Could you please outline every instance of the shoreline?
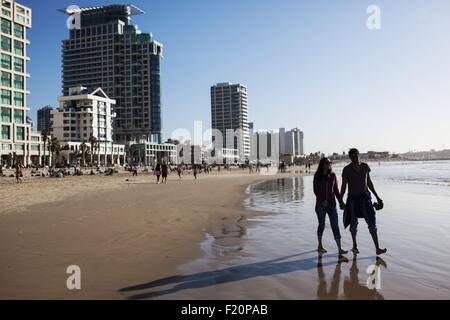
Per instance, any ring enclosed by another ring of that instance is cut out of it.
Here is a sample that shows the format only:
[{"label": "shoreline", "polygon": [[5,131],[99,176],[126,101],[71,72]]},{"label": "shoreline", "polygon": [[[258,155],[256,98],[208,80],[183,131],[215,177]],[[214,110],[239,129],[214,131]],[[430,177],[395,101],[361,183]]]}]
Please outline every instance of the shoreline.
[{"label": "shoreline", "polygon": [[[44,190],[41,181],[14,186],[23,189],[39,186],[38,194],[22,196],[22,202],[31,199],[25,208],[21,209],[17,202],[4,203],[0,212],[1,255],[0,264],[0,299],[124,299],[130,294],[117,291],[123,288],[177,274],[179,266],[203,256],[200,245],[205,239],[205,232],[217,237],[224,230],[232,231],[243,218],[265,215],[264,213],[245,210],[242,203],[247,196],[245,190],[250,184],[266,180],[300,175],[295,173],[280,174],[269,176],[255,174],[251,175],[237,170],[233,172],[202,174],[196,182],[191,175],[185,175],[181,181],[173,174],[169,176],[168,185],[156,185],[154,177],[147,173],[134,178],[129,175],[116,175],[112,177],[75,177],[47,180],[51,186]],[[84,276],[82,290],[77,292],[66,290],[65,285],[68,276],[65,272],[68,265],[79,265]],[[55,192],[59,194],[68,191],[58,202],[46,194]],[[127,184],[126,179],[135,181]]]}]

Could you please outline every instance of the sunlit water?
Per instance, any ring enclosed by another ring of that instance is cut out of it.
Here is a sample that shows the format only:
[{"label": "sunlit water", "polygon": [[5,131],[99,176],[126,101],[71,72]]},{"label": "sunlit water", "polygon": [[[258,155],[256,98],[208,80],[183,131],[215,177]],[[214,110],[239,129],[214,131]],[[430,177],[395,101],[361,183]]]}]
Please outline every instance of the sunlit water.
[{"label": "sunlit water", "polygon": [[[206,256],[180,267],[180,273],[185,276],[159,291],[154,291],[154,298],[243,299],[450,299],[450,176],[450,162],[442,162],[371,164],[375,186],[385,203],[385,209],[377,214],[379,233],[382,246],[387,247],[388,253],[379,264],[381,290],[370,290],[366,284],[368,277],[367,268],[376,263],[373,245],[364,220],[360,222],[358,238],[361,253],[355,260],[352,253],[348,255],[349,262],[339,261],[331,231],[328,225],[324,235],[325,245],[329,251],[320,262],[315,252],[317,220],[314,210],[315,200],[312,189],[312,177],[298,177],[264,181],[247,187],[248,198],[243,205],[249,210],[269,213],[240,222],[215,237],[206,233],[206,239],[201,245]],[[344,230],[341,224],[343,246],[350,249],[351,239],[348,230]],[[336,168],[336,172],[340,175],[342,168]]]}]

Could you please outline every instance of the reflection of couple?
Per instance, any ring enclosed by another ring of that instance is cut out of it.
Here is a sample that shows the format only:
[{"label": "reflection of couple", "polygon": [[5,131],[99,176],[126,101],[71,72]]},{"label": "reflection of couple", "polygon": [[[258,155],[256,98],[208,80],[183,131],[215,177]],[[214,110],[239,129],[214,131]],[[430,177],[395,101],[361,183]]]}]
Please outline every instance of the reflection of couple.
[{"label": "reflection of couple", "polygon": [[[366,300],[383,300],[384,298],[378,291],[369,289],[366,285],[360,285],[359,272],[356,255],[352,262],[349,276],[345,278],[343,288],[344,295],[346,299],[357,300],[357,299]],[[318,299],[323,300],[335,300],[339,298],[339,289],[341,277],[341,264],[349,260],[341,256],[336,265],[329,291],[328,289],[326,277],[323,269],[322,258],[323,254],[319,254],[317,269],[319,278],[319,283],[317,293]],[[377,267],[383,266],[386,267],[385,261],[377,257]]]},{"label": "reflection of couple", "polygon": [[[333,233],[337,244],[340,256],[348,252],[342,249],[337,210],[336,199],[339,201],[340,208],[345,210],[344,217],[344,223],[346,228],[349,224],[353,242],[353,247],[352,251],[356,254],[359,253],[356,239],[358,222],[358,218],[364,218],[367,224],[375,246],[377,256],[386,253],[387,249],[380,249],[378,238],[374,205],[380,209],[383,207],[383,202],[376,192],[372,181],[370,177],[370,169],[368,165],[359,161],[359,152],[356,148],[349,151],[351,163],[344,168],[342,175],[343,178],[341,192],[339,190],[337,179],[335,174],[332,170],[332,162],[327,158],[321,159],[316,173],[314,177],[314,192],[317,198],[315,210],[316,211],[319,223],[317,234],[319,243],[318,248],[319,253],[326,253],[322,243],[322,237],[325,227],[325,223],[326,215],[328,215]],[[372,204],[370,190],[374,194],[377,200],[377,204]],[[347,204],[342,200],[348,185],[348,193]]]}]

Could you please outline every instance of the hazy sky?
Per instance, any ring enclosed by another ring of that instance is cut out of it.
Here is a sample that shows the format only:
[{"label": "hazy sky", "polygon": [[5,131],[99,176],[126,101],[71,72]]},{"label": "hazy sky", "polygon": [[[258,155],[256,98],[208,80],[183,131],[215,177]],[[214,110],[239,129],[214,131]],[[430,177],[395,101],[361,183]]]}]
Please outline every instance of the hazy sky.
[{"label": "hazy sky", "polygon": [[[344,0],[340,1],[318,0],[303,1],[299,0],[137,0],[133,1],[41,0],[20,0],[33,9],[33,28],[30,32],[30,98],[31,114],[34,119],[37,108],[48,104],[56,106],[56,99],[61,91],[61,40],[67,38],[66,17],[55,10],[71,5],[88,6],[117,3],[132,3],[146,11],[146,15],[134,17],[134,21],[143,31],[152,33],[166,47],[162,68],[163,121],[166,139],[177,128],[192,129],[194,120],[204,120],[205,131],[210,125],[210,86],[218,82],[242,83],[248,87],[250,119],[258,129],[267,129],[300,127],[305,133],[305,152],[340,152],[356,145],[361,151],[376,150],[403,152],[411,150],[450,148],[450,0]],[[366,27],[367,7],[374,4],[381,8],[381,30],[371,31]]]}]

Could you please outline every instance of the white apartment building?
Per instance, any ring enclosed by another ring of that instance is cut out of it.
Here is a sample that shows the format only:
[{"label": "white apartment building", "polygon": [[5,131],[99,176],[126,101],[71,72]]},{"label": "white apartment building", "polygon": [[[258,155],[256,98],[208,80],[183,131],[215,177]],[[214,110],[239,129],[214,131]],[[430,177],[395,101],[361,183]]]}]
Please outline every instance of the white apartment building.
[{"label": "white apartment building", "polygon": [[289,163],[294,163],[295,159],[300,157],[304,155],[303,143],[304,137],[303,133],[300,129],[296,128],[292,129],[288,131],[284,128],[279,128],[280,140],[280,154],[283,160]]},{"label": "white apartment building", "polygon": [[[55,109],[51,111],[51,117],[52,135],[56,137],[61,143],[63,147],[63,159],[65,163],[73,162],[80,157],[82,143],[87,146],[92,157],[88,156],[88,160],[93,159],[94,163],[104,165],[121,164],[125,164],[125,145],[115,144],[113,141],[113,128],[112,124],[116,114],[111,110],[115,104],[115,100],[109,98],[101,88],[89,89],[81,86],[70,88],[68,96],[62,96],[58,98],[59,108]],[[95,138],[97,142],[93,148],[93,152],[91,152],[91,137]]]},{"label": "white apartment building", "polygon": [[247,88],[241,84],[219,83],[211,87],[211,112],[213,135],[212,139],[216,149],[238,149],[240,161],[243,162],[250,156],[250,140],[248,116],[248,99]]},{"label": "white apartment building", "polygon": [[160,162],[160,163],[165,162],[169,164],[178,164],[177,146],[175,144],[167,143],[160,144],[148,141],[141,141],[138,143],[130,142],[127,149],[127,163],[131,165],[139,164],[143,164],[147,166],[153,166]]},{"label": "white apartment building", "polygon": [[202,161],[208,164],[216,164],[220,165],[225,164],[236,164],[240,162],[240,156],[239,149],[229,149],[225,148],[219,149],[211,149],[204,147],[202,149]]},{"label": "white apartment building", "polygon": [[251,130],[251,140],[250,138],[251,152],[250,161],[254,162],[258,161],[263,162],[269,162],[276,163],[284,161],[288,164],[292,164],[304,155],[303,142],[304,137],[303,132],[296,128],[288,131],[284,128],[280,128],[278,131],[274,130],[268,131],[255,131]]}]

